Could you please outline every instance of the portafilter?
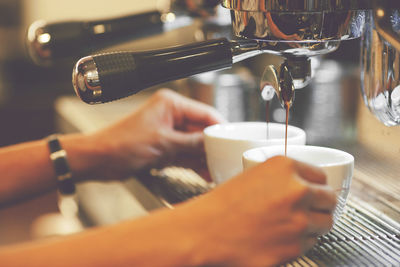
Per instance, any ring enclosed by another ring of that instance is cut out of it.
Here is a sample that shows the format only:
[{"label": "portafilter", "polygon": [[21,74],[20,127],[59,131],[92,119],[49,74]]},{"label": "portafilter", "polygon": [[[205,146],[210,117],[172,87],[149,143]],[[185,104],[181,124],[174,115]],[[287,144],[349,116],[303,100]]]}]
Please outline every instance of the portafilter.
[{"label": "portafilter", "polygon": [[148,87],[169,81],[208,71],[229,68],[235,63],[263,53],[270,53],[285,57],[295,83],[300,87],[307,83],[311,74],[310,62],[309,57],[328,53],[337,49],[341,41],[360,37],[363,32],[367,11],[373,8],[371,1],[363,0],[292,0],[288,1],[274,0],[222,0],[222,6],[231,10],[231,19],[235,37],[231,40],[224,38],[157,50],[138,52],[117,52],[88,56],[79,60],[73,69],[73,85],[78,96],[84,101],[91,104],[108,102],[117,99],[136,93]]}]

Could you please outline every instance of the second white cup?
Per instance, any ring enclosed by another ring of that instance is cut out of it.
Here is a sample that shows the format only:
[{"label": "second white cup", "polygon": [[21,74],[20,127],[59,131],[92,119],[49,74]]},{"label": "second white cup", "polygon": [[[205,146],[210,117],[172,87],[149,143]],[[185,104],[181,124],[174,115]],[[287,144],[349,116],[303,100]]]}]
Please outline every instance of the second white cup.
[{"label": "second white cup", "polygon": [[[317,146],[288,146],[287,151],[287,156],[296,160],[319,167],[325,172],[327,179],[327,183],[336,193],[338,202],[334,214],[334,218],[337,219],[342,212],[345,205],[350,188],[354,166],[354,157],[350,154],[341,150]],[[260,147],[249,150],[243,153],[243,166],[245,170],[265,161],[270,158],[279,155],[284,155],[284,147],[280,146],[270,146],[268,147]]]},{"label": "second white cup", "polygon": [[[242,163],[242,154],[247,150],[258,147],[274,145],[284,145],[285,141],[285,124],[271,123],[268,124],[268,140],[267,137],[267,123],[263,122],[232,122],[234,123],[219,124],[208,127],[204,129],[204,139],[207,162],[211,177],[215,183],[219,184],[238,174],[243,170]],[[293,145],[305,145],[306,141],[306,135],[303,129],[288,125],[288,144]]]}]

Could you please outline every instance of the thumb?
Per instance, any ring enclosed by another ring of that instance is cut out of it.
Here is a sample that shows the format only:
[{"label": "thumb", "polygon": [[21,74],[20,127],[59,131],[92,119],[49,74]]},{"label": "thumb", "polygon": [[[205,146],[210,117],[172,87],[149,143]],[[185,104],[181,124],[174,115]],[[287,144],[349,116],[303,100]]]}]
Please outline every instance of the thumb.
[{"label": "thumb", "polygon": [[169,137],[173,145],[177,151],[182,151],[189,152],[192,154],[199,154],[204,152],[204,147],[203,145],[204,137],[202,132],[187,132],[173,131]]},{"label": "thumb", "polygon": [[175,162],[176,166],[179,166],[184,168],[188,168],[193,170],[204,179],[209,182],[212,181],[207,167],[203,140],[204,140],[202,132],[194,132],[190,133],[182,132],[175,131],[171,136],[173,140],[171,143],[173,143],[173,150],[175,150],[175,154],[177,162]]}]

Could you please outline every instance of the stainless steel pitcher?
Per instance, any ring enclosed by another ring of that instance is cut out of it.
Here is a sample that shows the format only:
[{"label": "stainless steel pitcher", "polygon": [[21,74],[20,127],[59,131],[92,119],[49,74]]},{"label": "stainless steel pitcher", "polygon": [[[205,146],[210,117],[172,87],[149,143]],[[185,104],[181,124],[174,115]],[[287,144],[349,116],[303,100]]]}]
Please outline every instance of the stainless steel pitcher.
[{"label": "stainless steel pitcher", "polygon": [[[390,9],[388,10],[381,10],[382,15],[386,18],[378,18],[377,11],[371,11],[367,13],[365,29],[362,37],[361,46],[361,77],[362,93],[365,104],[376,117],[387,126],[400,125],[400,48],[400,9]],[[384,22],[379,22],[384,19]]]}]

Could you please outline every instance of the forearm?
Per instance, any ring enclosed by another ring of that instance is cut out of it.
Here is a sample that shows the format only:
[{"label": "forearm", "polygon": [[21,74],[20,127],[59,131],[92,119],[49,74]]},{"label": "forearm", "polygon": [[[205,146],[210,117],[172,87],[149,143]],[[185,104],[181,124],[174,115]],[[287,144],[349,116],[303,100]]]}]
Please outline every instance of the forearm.
[{"label": "forearm", "polygon": [[0,262],[5,266],[11,267],[16,266],[88,266],[150,266],[176,267],[183,266],[187,267],[194,266],[205,266],[208,261],[201,252],[201,248],[207,247],[208,243],[201,245],[205,239],[201,230],[201,221],[194,222],[197,217],[190,218],[190,213],[177,212],[173,210],[163,210],[151,215],[134,221],[127,221],[116,225],[89,230],[83,233],[56,240],[48,240],[40,242],[15,246],[0,250]]},{"label": "forearm", "polygon": [[[34,141],[2,148],[0,150],[0,206],[13,201],[43,193],[56,188],[56,180],[53,166],[49,156],[50,154],[46,140],[42,140]],[[68,161],[72,171],[75,183],[84,179],[89,178],[91,174],[90,169],[100,165],[104,153],[100,150],[100,146],[96,146],[87,136],[78,134],[72,135],[59,136],[61,145],[67,152]]]}]

